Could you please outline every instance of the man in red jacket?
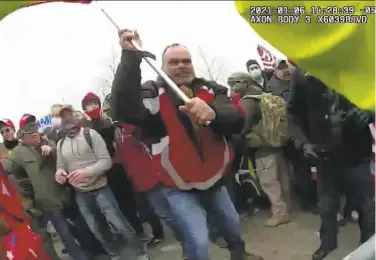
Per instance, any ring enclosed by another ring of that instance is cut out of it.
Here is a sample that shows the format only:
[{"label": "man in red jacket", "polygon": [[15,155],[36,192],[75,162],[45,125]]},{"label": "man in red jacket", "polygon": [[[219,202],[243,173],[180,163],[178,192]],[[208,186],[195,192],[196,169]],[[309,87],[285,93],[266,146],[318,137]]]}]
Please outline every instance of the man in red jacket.
[{"label": "man in red jacket", "polygon": [[[209,251],[208,231],[206,215],[215,216],[217,226],[228,243],[232,260],[259,260],[263,258],[246,252],[241,233],[240,220],[226,189],[221,183],[222,178],[227,172],[233,158],[233,153],[225,138],[242,130],[244,123],[244,116],[240,110],[232,105],[227,95],[227,88],[219,85],[214,82],[195,77],[190,53],[185,47],[179,44],[174,44],[167,47],[163,53],[163,69],[170,78],[174,81],[190,99],[184,104],[168,87],[163,80],[149,81],[141,85],[141,73],[140,66],[142,53],[136,51],[130,41],[135,40],[142,44],[137,33],[126,29],[119,32],[121,46],[123,50],[121,62],[116,73],[112,88],[112,109],[115,120],[136,125],[142,129],[144,135],[151,140],[151,155],[152,167],[149,178],[157,178],[159,184],[153,189],[148,192],[148,198],[162,197],[168,204],[176,221],[178,230],[182,234],[184,251],[189,260],[210,260]],[[154,208],[158,207],[159,201],[150,200]]]},{"label": "man in red jacket", "polygon": [[[97,131],[102,137],[106,143],[107,149],[113,161],[112,168],[108,171],[106,173],[108,183],[123,214],[131,224],[133,228],[139,236],[143,237],[143,240],[149,240],[149,239],[143,227],[142,222],[136,200],[137,196],[130,181],[124,173],[123,160],[116,161],[122,145],[117,145],[117,150],[115,154],[114,142],[116,142],[114,134],[116,124],[112,123],[111,117],[107,114],[108,100],[109,96],[106,97],[103,103],[103,108],[98,96],[91,92],[90,92],[82,99],[82,107],[87,116],[87,120],[91,128]],[[154,235],[158,235],[148,242],[149,247],[161,241],[163,237],[163,228],[158,218],[153,218],[152,214],[147,214],[148,220],[153,219],[152,223],[157,225],[159,231],[155,233],[155,226],[152,225]],[[132,152],[131,150],[127,149],[127,154]],[[130,156],[129,159],[136,159]]]}]

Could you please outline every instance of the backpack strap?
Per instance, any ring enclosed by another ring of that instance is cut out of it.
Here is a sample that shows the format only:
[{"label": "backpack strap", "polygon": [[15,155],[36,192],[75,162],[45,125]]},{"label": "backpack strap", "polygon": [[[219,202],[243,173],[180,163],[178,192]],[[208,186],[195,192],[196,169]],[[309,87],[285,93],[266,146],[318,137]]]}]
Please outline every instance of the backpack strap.
[{"label": "backpack strap", "polygon": [[[86,141],[90,148],[91,149],[93,150],[93,143],[92,138],[90,134],[90,129],[89,127],[85,127],[83,131],[84,135],[84,137]],[[61,150],[65,140],[66,136],[65,136],[61,138],[60,141],[59,147],[60,149]]]},{"label": "backpack strap", "polygon": [[83,129],[84,137],[91,150],[93,150],[94,153],[93,147],[93,143],[92,138],[90,134],[90,128],[88,127],[86,127]]},{"label": "backpack strap", "polygon": [[244,100],[247,99],[255,99],[259,100],[263,98],[261,97],[265,96],[262,94],[260,95],[246,95],[241,98],[239,102],[239,103]]}]

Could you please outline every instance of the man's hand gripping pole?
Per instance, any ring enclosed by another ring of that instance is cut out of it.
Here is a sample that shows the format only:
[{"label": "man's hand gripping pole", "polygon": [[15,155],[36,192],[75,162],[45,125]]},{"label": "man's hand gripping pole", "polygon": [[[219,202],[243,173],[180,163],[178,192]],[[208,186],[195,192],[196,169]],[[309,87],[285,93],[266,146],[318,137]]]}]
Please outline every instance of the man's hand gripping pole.
[{"label": "man's hand gripping pole", "polygon": [[[142,48],[136,41],[132,40],[132,44],[135,48],[135,49],[141,53],[143,58],[149,65],[158,75],[164,79],[164,80],[168,85],[183,102],[185,103],[189,101],[189,99],[181,89],[167,76],[165,72],[155,65],[154,61],[155,59],[155,55],[154,55],[149,52],[143,50]],[[101,9],[102,12],[119,32],[120,28],[117,24],[106,11],[102,8]],[[210,122],[211,121],[209,121],[204,124],[209,126]]]}]

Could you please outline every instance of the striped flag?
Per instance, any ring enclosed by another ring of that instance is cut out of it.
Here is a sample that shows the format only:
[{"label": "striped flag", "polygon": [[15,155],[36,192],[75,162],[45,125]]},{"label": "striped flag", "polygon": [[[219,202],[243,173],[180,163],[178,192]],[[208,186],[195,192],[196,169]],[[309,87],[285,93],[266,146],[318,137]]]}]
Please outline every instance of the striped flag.
[{"label": "striped flag", "polygon": [[9,14],[15,11],[24,7],[28,7],[36,5],[54,2],[78,3],[83,4],[88,4],[92,2],[91,0],[49,0],[47,1],[0,1],[0,20],[2,19]]},{"label": "striped flag", "polygon": [[257,46],[257,51],[261,59],[265,70],[274,70],[274,66],[276,62],[276,56],[274,55],[268,50],[262,46],[260,45]]},{"label": "striped flag", "polygon": [[317,180],[318,176],[317,175],[317,167],[311,167],[311,179],[313,180]]}]

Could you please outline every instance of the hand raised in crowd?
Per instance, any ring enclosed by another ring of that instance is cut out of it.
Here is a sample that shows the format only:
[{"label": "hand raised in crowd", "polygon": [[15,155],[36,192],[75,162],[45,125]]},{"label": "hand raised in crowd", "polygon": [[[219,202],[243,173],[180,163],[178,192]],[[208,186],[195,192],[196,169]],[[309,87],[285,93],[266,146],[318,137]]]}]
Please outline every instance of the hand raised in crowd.
[{"label": "hand raised in crowd", "polygon": [[42,146],[41,147],[41,152],[42,156],[47,156],[51,153],[52,149],[52,147],[48,145],[44,145]]},{"label": "hand raised in crowd", "polygon": [[118,32],[119,37],[119,41],[121,46],[123,50],[136,50],[132,43],[133,40],[137,42],[140,46],[142,46],[142,42],[138,33],[137,30],[123,29]]},{"label": "hand raised in crowd", "polygon": [[87,179],[87,174],[84,169],[77,169],[79,170],[75,170],[69,173],[67,177],[70,184],[75,185],[77,185],[81,183]]},{"label": "hand raised in crowd", "polygon": [[306,158],[317,159],[319,158],[319,154],[318,156],[317,151],[318,150],[316,146],[316,145],[307,143],[304,143],[302,147],[303,154]]},{"label": "hand raised in crowd", "polygon": [[68,175],[65,171],[60,169],[61,170],[57,170],[57,172],[55,174],[55,178],[56,182],[57,182],[62,185],[65,183],[66,183]]},{"label": "hand raised in crowd", "polygon": [[92,121],[91,117],[86,113],[83,113],[83,114],[85,118],[83,118],[89,121]]},{"label": "hand raised in crowd", "polygon": [[199,98],[195,97],[193,98],[188,100],[185,104],[186,105],[179,106],[179,110],[188,114],[191,119],[196,122],[200,125],[204,125],[206,122],[214,120],[216,116],[215,111],[204,101]]}]

